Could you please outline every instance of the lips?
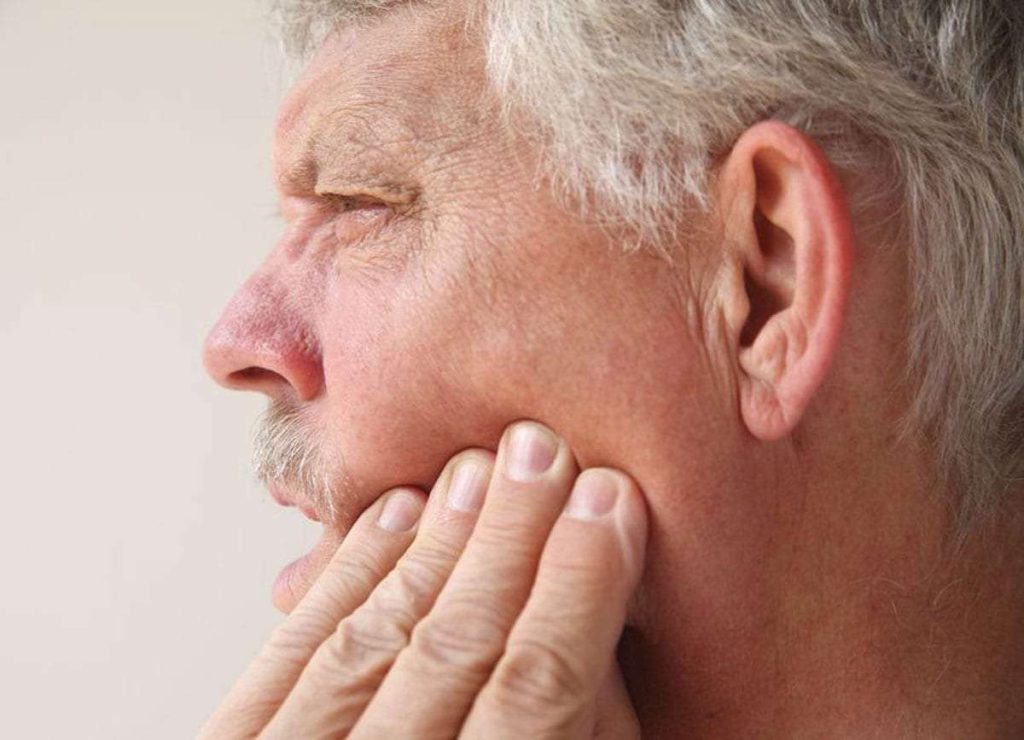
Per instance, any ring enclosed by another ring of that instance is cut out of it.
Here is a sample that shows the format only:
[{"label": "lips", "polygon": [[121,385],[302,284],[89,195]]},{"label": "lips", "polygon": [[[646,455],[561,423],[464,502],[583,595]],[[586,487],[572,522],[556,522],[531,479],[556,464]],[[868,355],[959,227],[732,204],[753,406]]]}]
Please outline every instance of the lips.
[{"label": "lips", "polygon": [[[286,614],[291,612],[331,561],[348,531],[353,526],[358,510],[347,510],[347,514],[340,517],[321,517],[317,510],[302,493],[279,481],[266,484],[268,491],[275,502],[285,507],[298,509],[309,519],[322,525],[319,539],[309,552],[288,565],[278,575],[272,588],[272,602],[276,608]],[[432,491],[435,483],[430,482],[423,490]]]},{"label": "lips", "polygon": [[[325,525],[319,539],[311,551],[284,567],[277,577],[272,587],[272,601],[275,607],[286,614],[291,612],[309,589],[330,560],[340,543],[340,536]],[[268,490],[272,498],[279,504],[286,507],[299,509],[308,519],[320,523],[321,519],[315,507],[304,497],[286,485],[276,482],[268,485]]]},{"label": "lips", "polygon": [[298,508],[307,518],[313,521],[321,522],[321,519],[315,507],[307,500],[281,484],[275,482],[268,485],[268,489],[270,494],[275,501],[282,506]]},{"label": "lips", "polygon": [[291,613],[329,564],[341,543],[341,536],[336,532],[325,528],[314,547],[306,554],[284,567],[275,579],[271,592],[271,600],[276,609],[285,614]]}]

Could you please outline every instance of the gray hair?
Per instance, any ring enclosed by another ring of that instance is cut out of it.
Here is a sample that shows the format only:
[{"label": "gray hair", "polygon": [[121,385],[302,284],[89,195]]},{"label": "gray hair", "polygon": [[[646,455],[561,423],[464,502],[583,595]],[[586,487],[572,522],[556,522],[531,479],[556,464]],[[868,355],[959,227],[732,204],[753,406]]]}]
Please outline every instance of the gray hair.
[{"label": "gray hair", "polygon": [[[725,151],[752,123],[772,117],[787,121],[819,141],[838,169],[870,182],[873,190],[893,193],[902,241],[908,245],[910,311],[906,379],[914,394],[907,425],[922,432],[934,448],[942,485],[955,493],[961,523],[995,513],[1024,479],[1024,4],[1014,0],[480,0],[468,0],[486,22],[489,78],[508,106],[527,111],[536,122],[559,193],[648,234],[658,234],[687,201],[705,205],[714,155]],[[376,11],[403,0],[292,0],[292,28],[307,43],[315,23],[326,29],[340,18]]]}]

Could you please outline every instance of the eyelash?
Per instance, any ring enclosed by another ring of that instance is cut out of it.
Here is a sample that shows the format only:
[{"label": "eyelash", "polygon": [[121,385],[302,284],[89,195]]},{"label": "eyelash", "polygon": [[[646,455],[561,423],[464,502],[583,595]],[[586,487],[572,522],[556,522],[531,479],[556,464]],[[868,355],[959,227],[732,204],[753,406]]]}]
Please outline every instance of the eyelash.
[{"label": "eyelash", "polygon": [[355,247],[386,224],[386,219],[393,211],[392,205],[371,196],[357,195],[325,194],[321,196],[322,203],[330,209],[329,219],[334,236],[340,246]]},{"label": "eyelash", "polygon": [[386,204],[378,200],[366,197],[335,194],[327,194],[322,196],[332,208],[333,208],[339,213],[345,213],[368,207],[386,207]]}]

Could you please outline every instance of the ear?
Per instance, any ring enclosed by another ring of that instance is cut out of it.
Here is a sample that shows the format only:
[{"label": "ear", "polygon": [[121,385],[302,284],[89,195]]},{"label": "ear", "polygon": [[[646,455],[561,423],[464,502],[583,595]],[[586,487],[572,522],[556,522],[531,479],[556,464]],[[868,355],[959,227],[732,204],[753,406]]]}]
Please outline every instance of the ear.
[{"label": "ear", "polygon": [[719,199],[731,270],[723,285],[724,311],[737,367],[739,403],[744,423],[753,436],[770,442],[792,432],[823,380],[837,350],[846,301],[853,246],[849,212],[839,183],[822,151],[806,135],[781,122],[767,121],[749,128],[737,142],[720,168]]}]

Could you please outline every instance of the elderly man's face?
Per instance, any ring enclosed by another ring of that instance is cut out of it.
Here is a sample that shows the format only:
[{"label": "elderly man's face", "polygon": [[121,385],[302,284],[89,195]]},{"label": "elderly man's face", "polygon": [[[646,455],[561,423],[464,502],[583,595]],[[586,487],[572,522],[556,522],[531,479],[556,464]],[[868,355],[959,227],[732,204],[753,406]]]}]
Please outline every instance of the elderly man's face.
[{"label": "elderly man's face", "polygon": [[[582,465],[614,464],[641,478],[649,441],[658,437],[684,451],[709,434],[706,404],[725,402],[706,385],[707,358],[694,350],[692,309],[683,311],[678,284],[663,262],[645,253],[626,257],[610,237],[560,208],[536,174],[537,152],[525,137],[515,138],[497,123],[497,103],[485,86],[481,46],[465,39],[464,27],[400,11],[367,29],[345,31],[322,48],[284,105],[277,130],[274,161],[287,227],[274,251],[234,298],[207,342],[207,363],[213,376],[228,386],[262,391],[299,422],[304,450],[325,468],[339,513],[315,552],[277,586],[274,602],[287,611],[297,602],[357,513],[390,487],[406,483],[429,487],[450,455],[468,446],[494,447],[505,425],[521,417],[541,420],[565,436]],[[315,506],[326,520],[325,506],[295,481],[276,481],[282,498]]]}]

